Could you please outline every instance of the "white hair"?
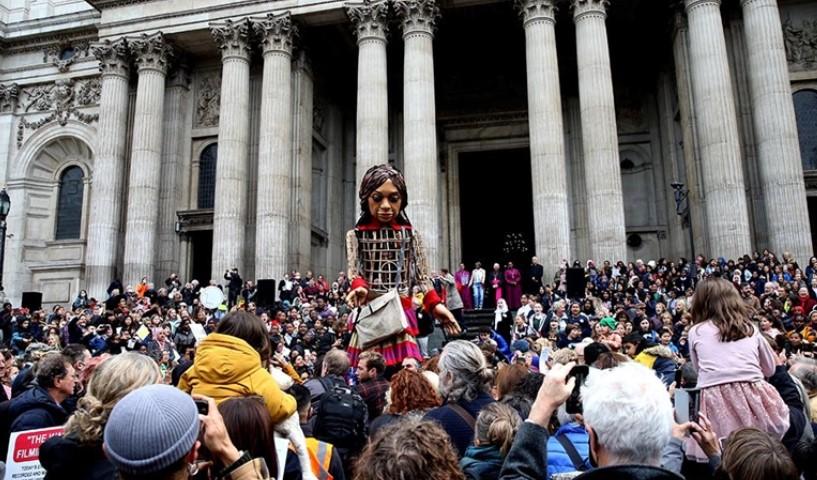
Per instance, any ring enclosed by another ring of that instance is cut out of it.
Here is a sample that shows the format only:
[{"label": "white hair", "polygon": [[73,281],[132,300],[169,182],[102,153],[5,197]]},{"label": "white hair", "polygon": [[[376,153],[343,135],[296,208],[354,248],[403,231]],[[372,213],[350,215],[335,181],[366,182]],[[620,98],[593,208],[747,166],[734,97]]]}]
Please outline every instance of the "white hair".
[{"label": "white hair", "polygon": [[625,464],[660,465],[662,451],[670,440],[673,422],[673,408],[667,390],[652,370],[631,361],[613,369],[596,372],[582,390],[583,415],[585,424],[595,432],[598,443],[607,451],[611,459],[611,464],[618,465]]}]

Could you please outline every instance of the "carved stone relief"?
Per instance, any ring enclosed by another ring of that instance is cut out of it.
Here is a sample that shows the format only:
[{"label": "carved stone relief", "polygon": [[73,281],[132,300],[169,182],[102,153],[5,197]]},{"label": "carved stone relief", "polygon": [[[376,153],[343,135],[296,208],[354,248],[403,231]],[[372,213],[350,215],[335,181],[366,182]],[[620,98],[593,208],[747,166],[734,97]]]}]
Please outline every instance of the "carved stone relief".
[{"label": "carved stone relief", "polygon": [[59,79],[52,83],[21,88],[20,95],[22,100],[18,103],[17,110],[22,113],[50,112],[50,114],[35,121],[30,121],[22,117],[18,125],[17,140],[18,147],[22,145],[27,130],[34,131],[50,123],[55,121],[64,126],[71,117],[87,124],[98,120],[98,114],[90,114],[82,112],[79,108],[94,106],[98,105],[101,92],[101,87],[99,79],[94,78],[75,81],[71,79]]},{"label": "carved stone relief", "polygon": [[19,88],[17,84],[8,84],[6,85],[0,85],[0,113],[4,113],[13,112],[16,106],[19,93]]},{"label": "carved stone relief", "polygon": [[817,64],[817,19],[803,19],[796,23],[789,17],[783,21],[784,40],[788,62],[792,65],[801,67],[809,67]]},{"label": "carved stone relief", "polygon": [[203,77],[199,80],[197,101],[196,108],[196,127],[212,127],[217,126],[219,122],[221,78],[219,74],[215,74]]},{"label": "carved stone relief", "polygon": [[69,68],[77,59],[89,56],[90,52],[90,44],[88,40],[75,40],[63,39],[56,43],[46,46],[43,50],[43,62],[49,64],[56,66],[61,73],[67,72]]}]

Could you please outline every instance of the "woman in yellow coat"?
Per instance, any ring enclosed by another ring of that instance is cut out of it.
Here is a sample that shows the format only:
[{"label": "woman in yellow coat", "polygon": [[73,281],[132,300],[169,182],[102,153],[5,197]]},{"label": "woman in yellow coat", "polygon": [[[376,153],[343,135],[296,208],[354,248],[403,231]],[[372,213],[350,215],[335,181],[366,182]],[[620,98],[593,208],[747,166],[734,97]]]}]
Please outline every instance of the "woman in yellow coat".
[{"label": "woman in yellow coat", "polygon": [[192,394],[199,394],[213,398],[218,403],[228,398],[258,395],[262,397],[274,423],[277,424],[291,416],[296,411],[296,402],[290,395],[283,393],[264,364],[270,353],[270,349],[267,330],[262,321],[251,313],[243,311],[236,311],[228,314],[219,322],[216,332],[205,338],[198,346],[193,366],[183,374],[179,383],[179,389]]}]

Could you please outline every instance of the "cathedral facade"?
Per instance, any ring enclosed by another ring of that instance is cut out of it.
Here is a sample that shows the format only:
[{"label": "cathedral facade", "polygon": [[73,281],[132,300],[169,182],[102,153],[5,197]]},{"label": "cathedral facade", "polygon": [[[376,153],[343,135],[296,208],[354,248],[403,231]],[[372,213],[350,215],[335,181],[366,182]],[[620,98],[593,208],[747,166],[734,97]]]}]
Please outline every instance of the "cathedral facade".
[{"label": "cathedral facade", "polygon": [[19,302],[22,291],[41,291],[45,305],[70,302],[80,288],[99,298],[114,277],[130,285],[145,277],[158,284],[173,272],[186,279],[220,280],[227,269],[237,268],[245,279],[279,278],[290,269],[334,275],[346,267],[344,236],[360,212],[357,183],[369,166],[390,162],[405,172],[409,193],[408,217],[423,237],[431,267],[456,269],[458,263],[526,262],[537,254],[549,275],[566,259],[626,260],[689,256],[691,252],[730,258],[766,248],[791,252],[803,265],[812,254],[817,206],[817,2],[786,0],[199,0],[0,0],[0,179],[11,198],[2,282],[9,300]]}]

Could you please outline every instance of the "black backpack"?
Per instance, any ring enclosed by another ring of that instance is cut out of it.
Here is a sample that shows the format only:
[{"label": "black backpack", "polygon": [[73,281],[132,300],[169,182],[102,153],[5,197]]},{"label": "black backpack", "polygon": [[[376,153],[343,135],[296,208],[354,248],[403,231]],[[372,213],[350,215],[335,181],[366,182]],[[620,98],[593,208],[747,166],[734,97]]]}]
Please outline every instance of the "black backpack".
[{"label": "black backpack", "polygon": [[366,442],[368,409],[366,404],[360,395],[349,386],[324,378],[319,379],[326,392],[321,396],[315,415],[313,434],[316,439],[352,450],[362,447]]}]

